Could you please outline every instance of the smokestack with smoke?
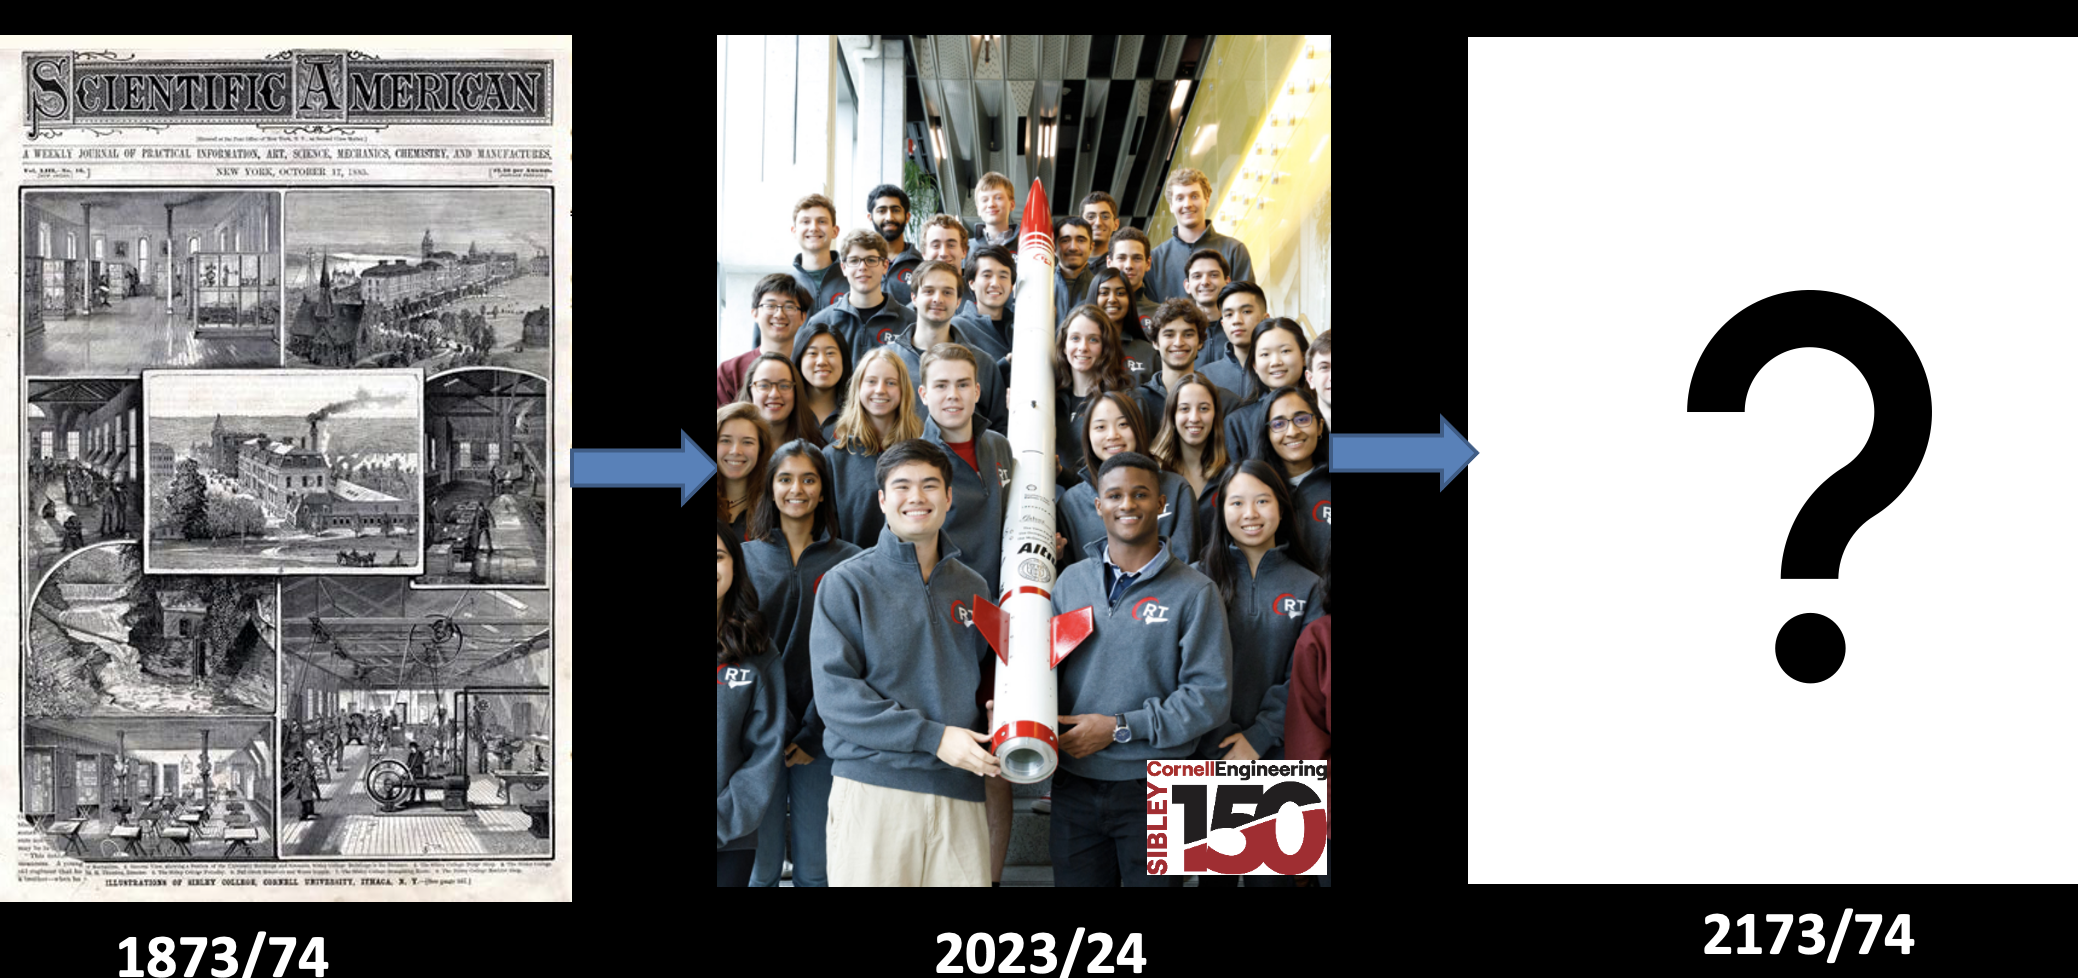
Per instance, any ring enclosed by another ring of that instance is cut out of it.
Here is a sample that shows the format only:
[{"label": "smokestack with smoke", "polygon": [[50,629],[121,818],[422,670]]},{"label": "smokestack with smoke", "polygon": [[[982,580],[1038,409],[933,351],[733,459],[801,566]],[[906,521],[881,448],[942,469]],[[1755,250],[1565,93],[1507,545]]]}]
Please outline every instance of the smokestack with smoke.
[{"label": "smokestack with smoke", "polygon": [[369,408],[392,406],[405,403],[407,397],[401,394],[376,396],[371,394],[365,389],[358,389],[354,398],[328,404],[307,416],[306,420],[315,427],[318,423],[333,415],[350,414],[357,410]]}]

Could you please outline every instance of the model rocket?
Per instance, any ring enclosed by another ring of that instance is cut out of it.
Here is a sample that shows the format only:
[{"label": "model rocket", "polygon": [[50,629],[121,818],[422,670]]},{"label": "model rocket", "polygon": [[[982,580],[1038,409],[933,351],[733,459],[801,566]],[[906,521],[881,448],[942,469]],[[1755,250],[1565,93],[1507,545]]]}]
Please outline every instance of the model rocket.
[{"label": "model rocket", "polygon": [[975,621],[1000,659],[995,678],[992,750],[1000,760],[1002,777],[1017,783],[1031,783],[1050,777],[1058,763],[1056,665],[1093,630],[1093,610],[1085,608],[1056,617],[1051,603],[1055,554],[1055,421],[1056,381],[1053,369],[1055,282],[1052,225],[1047,195],[1035,178],[1022,217],[1009,391],[1008,434],[1015,458],[1003,543],[1002,594],[994,604],[978,594],[974,602]]}]

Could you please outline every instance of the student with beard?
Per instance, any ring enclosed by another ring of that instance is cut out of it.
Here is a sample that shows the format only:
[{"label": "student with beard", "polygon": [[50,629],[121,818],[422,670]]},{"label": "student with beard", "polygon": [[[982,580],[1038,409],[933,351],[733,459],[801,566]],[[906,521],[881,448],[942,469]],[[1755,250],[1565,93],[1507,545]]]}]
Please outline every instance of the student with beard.
[{"label": "student with beard", "polygon": [[[1064,554],[1081,554],[1085,545],[1104,536],[1105,529],[1097,504],[1096,486],[1090,472],[1115,455],[1127,452],[1147,453],[1149,438],[1141,399],[1123,392],[1108,391],[1098,394],[1082,415],[1081,445],[1084,459],[1079,483],[1064,491],[1057,506],[1059,531],[1065,539]],[[1180,473],[1161,471],[1157,486],[1165,501],[1157,517],[1157,530],[1175,554],[1186,556],[1194,554],[1196,495]]]},{"label": "student with beard", "polygon": [[739,539],[743,537],[761,499],[768,460],[776,445],[771,430],[754,405],[739,401],[718,409],[716,462],[719,487],[717,494],[717,519],[733,528]]},{"label": "student with beard", "polygon": [[[943,342],[959,345],[973,353],[978,366],[977,389],[980,399],[973,409],[980,426],[1000,434],[1007,428],[1006,378],[995,369],[996,355],[991,355],[981,337],[988,337],[991,327],[984,322],[940,319],[956,307],[958,271],[944,263],[929,261],[918,267],[916,320],[889,344],[905,361],[913,377],[922,377],[922,360],[930,349]],[[992,246],[977,253],[976,263],[994,266],[1003,253]],[[918,411],[926,412],[926,397],[919,391]],[[1004,282],[1000,287],[1007,293],[1010,285]]]},{"label": "student with beard", "polygon": [[1251,333],[1248,345],[1252,366],[1242,391],[1243,405],[1228,416],[1227,429],[1228,440],[1240,457],[1256,457],[1255,441],[1268,405],[1266,399],[1271,392],[1286,387],[1305,387],[1304,372],[1309,344],[1304,329],[1294,320],[1284,318],[1262,319]]},{"label": "student with beard", "polygon": [[737,887],[746,886],[754,863],[758,829],[771,803],[778,783],[786,721],[783,699],[784,679],[764,631],[756,590],[744,565],[741,545],[731,526],[717,522],[718,595],[717,622],[717,885]]},{"label": "student with beard", "polygon": [[817,584],[828,570],[862,551],[841,537],[831,496],[828,462],[821,451],[799,440],[783,443],[769,461],[767,487],[743,548],[743,560],[759,598],[758,607],[769,631],[772,649],[782,664],[788,721],[777,790],[757,833],[756,859],[750,886],[776,887],[788,849],[792,854],[795,887],[827,886],[825,831],[832,766],[822,747],[823,724],[813,702],[808,647]]},{"label": "student with beard", "polygon": [[1062,572],[1051,598],[1056,615],[1089,607],[1093,612],[1093,632],[1057,668],[1061,760],[1052,781],[1052,808],[1049,843],[1056,886],[1180,886],[1184,876],[1150,876],[1146,871],[1146,767],[1149,760],[1190,758],[1199,740],[1230,714],[1228,686],[1234,657],[1217,588],[1162,541],[1155,524],[1163,505],[1158,465],[1145,455],[1127,451],[1113,456],[1097,469],[1097,494],[1107,536],[1085,547],[1086,558]]},{"label": "student with beard", "polygon": [[[1166,399],[1170,386],[1184,375],[1194,372],[1199,348],[1212,330],[1200,307],[1187,299],[1170,299],[1163,302],[1156,310],[1154,344],[1161,366],[1143,385],[1157,397]],[[1211,384],[1221,401],[1222,413],[1231,412],[1241,404],[1240,394]]]},{"label": "student with beard", "polygon": [[[1300,534],[1283,478],[1260,460],[1246,460],[1231,470],[1218,489],[1220,518],[1195,568],[1215,584],[1225,609],[1233,650],[1229,717],[1199,741],[1197,757],[1235,761],[1284,759],[1284,728],[1292,652],[1303,628],[1322,614],[1318,570]],[[1289,876],[1250,876],[1244,885],[1290,887],[1296,882]],[[1199,886],[1244,886],[1242,876],[1202,875]]]},{"label": "student with beard", "polygon": [[1326,798],[1330,835],[1327,850],[1327,873],[1320,880],[1319,886],[1330,886],[1332,870],[1332,801],[1331,696],[1332,563],[1324,563],[1322,569],[1322,616],[1304,629],[1294,650],[1286,718],[1286,756],[1291,759],[1327,761]]},{"label": "student with beard", "polygon": [[967,343],[990,364],[1010,354],[1016,312],[1012,303],[1016,271],[1016,259],[1009,250],[1000,246],[986,245],[974,250],[965,269],[966,282],[971,286],[972,301],[957,308],[953,320],[970,339]]},{"label": "student with beard", "polygon": [[867,230],[856,230],[845,235],[840,244],[841,268],[852,288],[835,303],[811,318],[809,325],[825,324],[844,339],[854,362],[861,362],[866,352],[891,340],[914,320],[915,314],[909,307],[892,300],[882,288],[888,250],[887,244],[877,233]]},{"label": "student with beard", "polygon": [[812,297],[791,275],[776,272],[759,280],[752,293],[754,333],[761,337],[760,344],[749,351],[722,363],[717,369],[717,407],[737,400],[745,378],[753,362],[762,354],[790,355],[793,341],[807,317],[806,309]]},{"label": "student with beard", "polygon": [[763,354],[755,362],[740,396],[741,402],[755,405],[778,444],[800,438],[819,450],[826,442],[819,423],[803,394],[808,388],[793,360],[778,354]]},{"label": "student with beard", "polygon": [[1102,262],[1092,261],[1092,237],[1088,222],[1079,217],[1069,217],[1062,221],[1055,234],[1056,266],[1056,309],[1054,320],[1056,324],[1075,306],[1085,302],[1091,280]]},{"label": "student with beard", "polygon": [[1210,223],[1212,194],[1211,181],[1202,171],[1181,167],[1172,172],[1164,188],[1164,197],[1176,219],[1172,237],[1151,252],[1148,289],[1155,297],[1163,299],[1187,295],[1185,279],[1194,254],[1201,250],[1213,250],[1221,255],[1230,271],[1229,278],[1238,281],[1253,281],[1252,261],[1247,247],[1240,240],[1217,232]]},{"label": "student with beard", "polygon": [[1211,363],[1204,363],[1201,353],[1200,372],[1215,383],[1239,393],[1246,389],[1252,365],[1247,344],[1255,326],[1267,317],[1267,303],[1262,289],[1252,282],[1231,282],[1221,290],[1218,299],[1220,317],[1217,322],[1223,350]]},{"label": "student with beard", "polygon": [[827,829],[831,886],[988,886],[989,850],[983,777],[1000,777],[1000,764],[987,748],[992,733],[975,729],[986,715],[974,701],[988,647],[973,625],[972,603],[986,585],[944,534],[953,461],[938,444],[914,438],[889,447],[876,464],[877,494],[887,528],[873,547],[829,570],[816,592],[810,646],[814,702],[825,724],[824,747],[835,763]]},{"label": "student with beard", "polygon": [[1293,510],[1309,552],[1325,562],[1331,555],[1331,481],[1326,430],[1312,392],[1302,387],[1285,387],[1266,397],[1268,408],[1254,437],[1258,440],[1257,457],[1285,477],[1291,489]]},{"label": "student with beard", "polygon": [[1120,331],[1122,363],[1133,377],[1135,385],[1146,383],[1158,367],[1159,359],[1153,344],[1146,339],[1135,336],[1141,317],[1136,313],[1133,286],[1125,271],[1108,266],[1092,275],[1089,302],[1102,309]]},{"label": "student with beard", "polygon": [[911,214],[910,198],[902,188],[891,184],[882,184],[869,191],[868,214],[871,225],[887,243],[889,248],[888,266],[882,289],[903,305],[912,305],[912,277],[915,266],[924,260],[924,256],[904,239]]},{"label": "student with beard", "polygon": [[878,502],[876,476],[879,455],[895,444],[921,436],[924,425],[913,391],[912,375],[894,348],[877,348],[860,361],[846,401],[834,428],[831,444],[822,451],[828,462],[841,536],[863,548],[873,548],[884,526]]},{"label": "student with beard", "polygon": [[1166,470],[1184,476],[1197,501],[1194,523],[1194,540],[1210,540],[1217,507],[1215,488],[1238,458],[1230,454],[1225,441],[1224,410],[1213,386],[1197,373],[1183,375],[1164,401],[1161,430],[1155,438],[1152,454]]},{"label": "student with beard", "polygon": [[807,387],[805,399],[810,416],[816,420],[826,444],[832,435],[849,387],[852,371],[847,347],[826,323],[803,329],[796,339],[792,358]]}]

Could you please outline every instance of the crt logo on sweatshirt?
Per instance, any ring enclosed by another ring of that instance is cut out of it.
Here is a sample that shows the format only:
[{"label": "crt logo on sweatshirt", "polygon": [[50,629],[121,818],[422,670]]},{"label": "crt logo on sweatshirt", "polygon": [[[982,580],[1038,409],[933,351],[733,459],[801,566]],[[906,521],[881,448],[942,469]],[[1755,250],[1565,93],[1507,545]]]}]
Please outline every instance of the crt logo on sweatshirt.
[{"label": "crt logo on sweatshirt", "polygon": [[1328,499],[1317,503],[1314,509],[1314,518],[1318,521],[1331,525],[1331,503]]},{"label": "crt logo on sweatshirt", "polygon": [[886,344],[893,338],[894,332],[891,328],[884,328],[878,332],[877,343],[882,345]]},{"label": "crt logo on sweatshirt", "polygon": [[717,670],[717,685],[726,685],[732,688],[749,685],[754,677],[754,670],[747,668],[726,667],[718,665]]},{"label": "crt logo on sweatshirt", "polygon": [[1150,597],[1144,598],[1136,603],[1132,610],[1133,617],[1148,625],[1170,621],[1166,616],[1170,608],[1159,603],[1158,597]]},{"label": "crt logo on sweatshirt", "polygon": [[1273,602],[1273,614],[1286,616],[1291,619],[1299,619],[1304,611],[1306,603],[1305,599],[1300,599],[1289,593],[1285,593],[1278,596]]},{"label": "crt logo on sweatshirt", "polygon": [[951,614],[954,620],[962,626],[971,628],[973,624],[972,613],[969,607],[964,602],[956,601],[951,606]]}]

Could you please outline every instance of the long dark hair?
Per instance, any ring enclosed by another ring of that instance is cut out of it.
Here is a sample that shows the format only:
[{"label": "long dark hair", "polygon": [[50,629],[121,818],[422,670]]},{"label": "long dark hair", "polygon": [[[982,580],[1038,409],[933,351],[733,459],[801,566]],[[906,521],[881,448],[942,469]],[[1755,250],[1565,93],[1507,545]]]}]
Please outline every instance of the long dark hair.
[{"label": "long dark hair", "polygon": [[1298,386],[1286,386],[1272,392],[1261,402],[1264,406],[1258,429],[1255,433],[1254,446],[1257,458],[1269,464],[1274,470],[1282,472],[1286,461],[1275,450],[1270,429],[1272,409],[1278,400],[1288,395],[1300,396],[1315,417],[1316,444],[1311,457],[1313,467],[1323,466],[1328,449],[1328,440],[1316,396],[1311,389]]},{"label": "long dark hair", "polygon": [[767,641],[757,593],[746,565],[741,544],[728,524],[718,520],[718,538],[728,551],[733,569],[732,585],[723,596],[719,612],[720,624],[718,635],[718,665],[734,665],[765,650]]},{"label": "long dark hair", "polygon": [[[1305,387],[1304,374],[1310,343],[1302,326],[1293,319],[1279,317],[1265,319],[1256,324],[1250,335],[1250,354],[1248,362],[1243,364],[1246,375],[1245,389],[1242,393],[1245,400],[1252,403],[1270,391],[1258,376],[1254,364],[1262,335],[1273,330],[1284,330],[1294,335],[1301,359],[1297,382],[1293,386]],[[749,376],[746,372],[746,383]]]},{"label": "long dark hair", "polygon": [[814,417],[807,404],[805,377],[792,359],[775,353],[765,353],[754,359],[745,373],[739,398],[741,402],[755,405],[753,381],[758,370],[764,363],[778,363],[785,367],[793,387],[793,405],[787,421],[788,431],[776,432],[774,436],[786,440],[802,438],[819,448],[828,443],[820,431],[820,421]]},{"label": "long dark hair", "polygon": [[[796,373],[802,376],[805,382],[805,355],[815,336],[830,336],[839,354],[840,364],[840,375],[833,389],[840,414],[845,402],[853,372],[850,350],[842,337],[838,335],[829,323],[819,323],[812,326],[803,326],[794,339],[791,359],[796,368]],[[795,392],[805,401],[805,383],[804,388]]]},{"label": "long dark hair", "polygon": [[1085,468],[1094,473],[1096,466],[1101,464],[1095,457],[1090,432],[1091,422],[1099,400],[1108,400],[1118,407],[1125,422],[1133,433],[1134,444],[1130,451],[1146,454],[1149,450],[1146,424],[1136,398],[1124,391],[1104,391],[1093,396],[1085,406],[1080,425],[1080,440]]},{"label": "long dark hair", "polygon": [[826,531],[833,539],[841,536],[836,510],[833,499],[834,489],[828,460],[820,450],[801,439],[795,439],[780,446],[769,459],[766,469],[766,482],[762,487],[763,495],[748,526],[749,539],[762,540],[781,527],[781,519],[776,498],[778,490],[773,484],[785,460],[792,458],[805,458],[812,464],[819,483],[819,501],[812,518],[811,539]]},{"label": "long dark hair", "polygon": [[1292,501],[1284,478],[1270,465],[1258,459],[1249,459],[1231,467],[1220,481],[1215,494],[1216,504],[1210,537],[1201,553],[1199,570],[1217,585],[1224,603],[1232,603],[1235,594],[1234,579],[1239,572],[1229,552],[1229,546],[1236,546],[1225,522],[1225,497],[1232,483],[1239,475],[1246,474],[1269,486],[1279,511],[1279,526],[1273,538],[1273,545],[1285,545],[1287,559],[1318,574],[1319,568],[1298,531]]},{"label": "long dark hair", "polygon": [[1207,478],[1216,481],[1232,461],[1224,441],[1225,414],[1216,385],[1194,370],[1181,376],[1174,387],[1166,392],[1163,414],[1152,448],[1147,452],[1168,470],[1180,473],[1184,446],[1175,418],[1181,393],[1185,387],[1195,385],[1204,388],[1213,406],[1213,412],[1208,424],[1205,446],[1200,450],[1200,465]]},{"label": "long dark hair", "polygon": [[1077,318],[1087,318],[1098,324],[1104,347],[1094,369],[1098,390],[1131,390],[1135,385],[1133,375],[1125,365],[1120,327],[1095,303],[1085,303],[1074,308],[1058,325],[1053,350],[1057,389],[1073,392],[1073,374],[1065,355],[1066,338],[1070,326]]}]

